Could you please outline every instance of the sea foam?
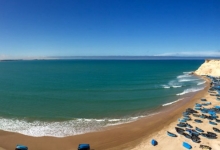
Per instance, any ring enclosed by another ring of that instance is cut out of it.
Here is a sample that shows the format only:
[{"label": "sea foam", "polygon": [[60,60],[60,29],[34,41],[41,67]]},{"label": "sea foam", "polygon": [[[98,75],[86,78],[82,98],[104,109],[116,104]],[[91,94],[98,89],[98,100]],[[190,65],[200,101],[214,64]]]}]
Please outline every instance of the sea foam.
[{"label": "sea foam", "polygon": [[197,83],[197,85],[201,85],[206,83],[206,81],[202,81],[202,82]]},{"label": "sea foam", "polygon": [[179,79],[179,82],[188,82],[193,81],[200,80],[202,79],[189,78],[185,78],[183,79]]},{"label": "sea foam", "polygon": [[170,88],[170,86],[166,85],[162,85],[163,88]]},{"label": "sea foam", "polygon": [[178,86],[177,84],[176,86],[171,86],[174,88],[178,88],[183,86],[180,85]]},{"label": "sea foam", "polygon": [[179,99],[175,101],[163,104],[162,106],[167,106],[177,102],[181,100],[183,100],[183,98],[181,99]]},{"label": "sea foam", "polygon": [[188,72],[183,72],[183,74],[190,74],[194,71],[190,71]]},{"label": "sea foam", "polygon": [[173,80],[169,81],[167,85],[162,85],[163,88],[177,88],[182,87],[182,84],[177,81],[179,80]]},{"label": "sea foam", "polygon": [[192,77],[192,76],[188,74],[183,74],[185,75],[181,75],[177,76],[178,79],[183,78],[187,78]]},{"label": "sea foam", "polygon": [[[116,125],[126,123],[132,122],[138,119],[147,116],[135,116],[137,117],[132,117],[115,119],[111,119],[107,118],[103,119],[87,119],[81,118],[67,121],[57,122],[51,122],[37,121],[29,122],[25,120],[12,119],[0,118],[0,125],[1,123],[0,130],[2,130],[12,132],[16,132],[22,134],[37,137],[47,136],[58,137],[63,137],[75,135],[82,134],[95,131],[99,131],[103,129],[103,127]],[[149,115],[153,115],[155,114],[151,114]]]},{"label": "sea foam", "polygon": [[204,89],[204,87],[196,87],[194,88],[190,88],[185,90],[181,93],[175,94],[178,95],[182,95],[193,92],[199,91]]},{"label": "sea foam", "polygon": [[167,89],[165,88],[178,88],[183,86],[179,85],[174,86],[176,85],[171,86],[167,85],[163,85],[162,84],[163,88]]}]

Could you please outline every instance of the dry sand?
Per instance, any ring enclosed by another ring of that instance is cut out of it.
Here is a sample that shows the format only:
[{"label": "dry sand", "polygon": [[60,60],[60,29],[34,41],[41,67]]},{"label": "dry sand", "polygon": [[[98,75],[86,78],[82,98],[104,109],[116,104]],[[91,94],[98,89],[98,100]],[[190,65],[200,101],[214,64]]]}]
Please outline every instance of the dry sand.
[{"label": "dry sand", "polygon": [[[16,144],[23,144],[29,147],[30,150],[76,150],[79,143],[89,143],[92,149],[97,150],[121,150],[125,149],[127,150],[134,149],[132,150],[153,149],[169,149],[169,150],[182,148],[182,142],[185,141],[189,142],[194,147],[198,148],[199,144],[195,144],[189,140],[180,136],[176,138],[171,138],[166,135],[166,131],[174,132],[174,128],[177,122],[177,119],[181,117],[182,112],[188,107],[193,107],[195,103],[204,97],[206,98],[214,104],[218,102],[214,98],[209,96],[208,92],[209,86],[209,82],[207,82],[207,87],[203,90],[194,94],[191,98],[186,99],[173,104],[162,109],[159,114],[152,116],[147,117],[134,122],[110,127],[102,131],[73,136],[63,138],[47,137],[31,137],[15,133],[10,132],[0,131],[0,146],[6,150],[10,150],[14,149]],[[192,121],[190,123],[191,125],[200,127],[205,130],[210,131],[212,126],[206,121],[202,124],[197,124]],[[207,144],[213,147],[219,147],[217,140],[207,140],[202,137],[202,144]],[[159,142],[159,146],[154,147],[150,145],[150,141],[153,137],[155,139]]]},{"label": "dry sand", "polygon": [[[169,150],[184,149],[182,145],[183,141],[188,143],[193,147],[191,148],[196,150],[199,149],[201,150],[201,148],[199,148],[200,144],[209,146],[213,149],[211,150],[220,150],[220,134],[217,133],[218,137],[217,139],[208,139],[200,136],[201,138],[201,143],[195,143],[181,135],[176,134],[178,133],[175,130],[175,129],[177,122],[178,121],[176,121],[165,127],[161,130],[156,133],[153,134],[149,137],[143,140],[139,145],[132,149],[133,150],[153,149],[158,150]],[[208,120],[195,117],[194,118],[191,114],[192,121],[188,121],[188,123],[192,125],[195,130],[195,127],[198,127],[202,129],[206,132],[208,131],[213,132],[215,133],[212,128],[215,127],[220,129],[220,125],[218,122],[218,125],[210,125]],[[207,93],[202,97],[208,99],[206,100],[212,103],[212,105],[206,106],[204,107],[206,108],[210,108],[216,105],[220,105],[220,102],[216,100],[216,98],[215,96],[211,96]],[[153,138],[158,141],[158,145],[156,146],[155,147],[150,144],[150,142],[152,138]],[[178,135],[178,136],[177,138],[167,136],[167,131],[169,131]],[[204,122],[202,123],[197,123],[194,121],[193,120],[196,119],[200,119]],[[200,99],[199,98],[194,102],[201,103]],[[183,114],[179,114],[179,118],[181,118]],[[220,118],[220,115],[218,115],[219,116]]]}]

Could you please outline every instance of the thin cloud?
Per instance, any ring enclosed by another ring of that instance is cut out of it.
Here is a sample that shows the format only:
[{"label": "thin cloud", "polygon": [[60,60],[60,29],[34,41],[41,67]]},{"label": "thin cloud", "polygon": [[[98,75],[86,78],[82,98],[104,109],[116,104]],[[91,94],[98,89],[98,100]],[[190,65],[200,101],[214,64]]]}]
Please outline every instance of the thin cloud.
[{"label": "thin cloud", "polygon": [[26,60],[41,59],[54,59],[56,58],[52,58],[44,56],[19,56],[21,57],[17,56],[12,56],[0,54],[0,60],[15,60],[19,59]]},{"label": "thin cloud", "polygon": [[208,57],[206,56],[211,57],[220,57],[220,51],[202,51],[198,52],[176,52],[166,53],[155,55],[156,56],[182,56],[197,57]]},{"label": "thin cloud", "polygon": [[6,57],[8,56],[1,54],[0,54],[0,60],[8,58]]}]

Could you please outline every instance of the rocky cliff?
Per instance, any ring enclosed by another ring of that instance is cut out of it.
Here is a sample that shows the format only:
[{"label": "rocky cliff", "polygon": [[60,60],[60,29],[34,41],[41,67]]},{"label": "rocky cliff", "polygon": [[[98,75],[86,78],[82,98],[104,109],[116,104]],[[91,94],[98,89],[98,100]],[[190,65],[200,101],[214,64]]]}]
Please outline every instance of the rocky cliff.
[{"label": "rocky cliff", "polygon": [[212,60],[205,60],[205,61],[194,73],[198,75],[207,75],[216,76],[220,76],[220,60],[214,59]]}]

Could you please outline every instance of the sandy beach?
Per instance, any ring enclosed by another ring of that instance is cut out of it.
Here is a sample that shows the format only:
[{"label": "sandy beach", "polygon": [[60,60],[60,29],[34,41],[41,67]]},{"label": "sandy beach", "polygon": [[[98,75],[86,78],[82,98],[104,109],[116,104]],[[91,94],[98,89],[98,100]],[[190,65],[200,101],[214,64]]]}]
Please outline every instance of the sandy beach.
[{"label": "sandy beach", "polygon": [[[217,102],[214,97],[209,96],[208,90],[209,88],[209,82],[207,78],[207,80],[205,89],[196,93],[189,98],[178,102],[166,107],[160,111],[160,113],[155,115],[144,118],[137,121],[125,124],[110,127],[102,131],[67,137],[63,138],[47,137],[31,137],[15,133],[3,131],[0,132],[0,144],[2,148],[7,150],[14,149],[16,144],[22,144],[27,145],[29,149],[36,150],[46,150],[50,149],[57,150],[76,150],[79,143],[90,143],[92,149],[99,150],[105,149],[110,150],[133,149],[133,150],[142,149],[154,148],[155,149],[175,149],[178,147],[182,147],[182,142],[186,141],[192,144],[193,148],[198,148],[200,144],[195,144],[187,139],[183,137],[179,136],[176,138],[172,138],[167,136],[166,131],[174,132],[174,128],[177,123],[177,119],[181,117],[182,113],[185,109],[189,107],[193,107],[195,103],[200,101],[200,98],[205,98],[209,101],[214,105],[218,103]],[[212,126],[206,121],[201,124],[197,124],[191,120],[190,122],[191,125],[200,127],[205,130],[211,131]],[[209,145],[213,147],[218,147],[219,142],[218,144],[217,140],[209,140],[202,138],[202,143]],[[159,143],[158,146],[154,147],[149,143],[152,138],[156,139]],[[171,144],[166,144],[171,140],[176,140]]]},{"label": "sandy beach", "polygon": [[[200,91],[191,94],[186,98],[171,105],[166,106],[159,109],[157,114],[151,115],[148,116],[133,122],[109,127],[97,132],[94,132],[78,135],[61,138],[53,137],[33,137],[11,132],[0,131],[0,149],[6,150],[10,150],[14,149],[17,144],[27,145],[30,150],[47,150],[51,149],[56,150],[76,150],[79,143],[89,143],[93,150],[132,150],[153,149],[160,150],[169,149],[169,150],[184,149],[181,142],[187,142],[192,145],[193,149],[199,149],[200,144],[206,145],[210,146],[214,150],[220,149],[220,143],[219,139],[208,139],[201,136],[201,143],[195,143],[181,135],[178,135],[175,130],[176,124],[178,123],[177,119],[182,117],[182,113],[188,108],[193,108],[196,103],[200,103],[202,98],[206,99],[213,104],[204,107],[210,108],[216,105],[219,105],[219,101],[217,101],[215,96],[210,96],[209,90],[211,81],[206,77],[202,77],[206,81],[206,85],[204,89]],[[207,119],[202,119],[204,123],[197,123],[194,121],[195,117],[192,117],[192,121],[188,121],[194,128],[198,127],[202,129],[207,132],[208,131],[213,132],[212,125],[210,125]],[[158,145],[153,147],[150,143],[152,139],[158,140]],[[179,137],[170,137],[167,135],[167,131],[177,134]],[[220,123],[214,127],[220,128]]]},{"label": "sandy beach", "polygon": [[[132,150],[145,149],[158,149],[156,150],[168,149],[172,150],[177,149],[177,147],[184,149],[182,146],[182,143],[185,142],[189,143],[192,147],[192,149],[202,149],[198,147],[202,144],[203,145],[205,145],[210,146],[213,150],[217,150],[220,149],[220,144],[219,137],[216,139],[208,139],[204,137],[201,137],[201,143],[195,143],[191,140],[177,134],[179,136],[175,138],[167,136],[166,132],[169,131],[173,133],[176,133],[175,129],[177,122],[178,121],[176,121],[165,127],[161,130],[156,133],[153,134],[149,137],[143,140],[143,142],[139,145],[132,149]],[[214,132],[212,128],[214,127],[219,128],[220,126],[219,124],[215,126],[209,124],[209,122],[207,119],[203,119],[203,123],[195,123],[197,122],[193,121],[194,119],[198,119],[197,117],[193,117],[192,116],[192,121],[188,121],[194,128],[197,127],[204,130],[205,132],[210,131],[210,132]],[[211,108],[216,105],[219,105],[219,103],[214,96],[210,96],[210,94],[206,93],[205,92],[203,98],[208,99],[206,100],[210,102],[213,104],[206,108]],[[150,143],[150,142],[152,138],[156,139],[159,143],[158,146],[153,147]],[[196,99],[193,100],[193,101],[198,103],[202,103],[201,102],[198,96],[196,101]],[[179,115],[180,119],[182,115]],[[172,140],[172,143],[169,142]]]}]

